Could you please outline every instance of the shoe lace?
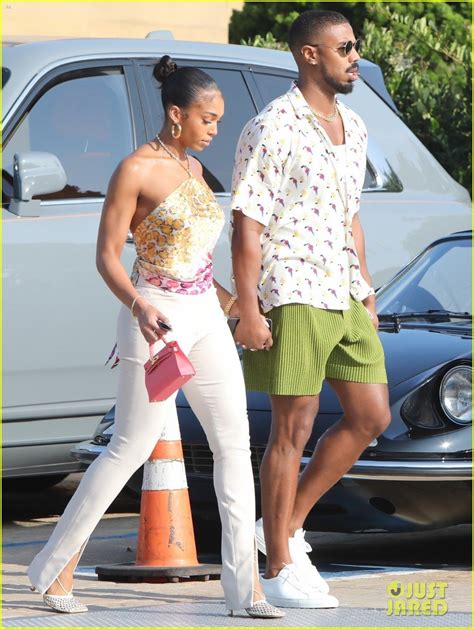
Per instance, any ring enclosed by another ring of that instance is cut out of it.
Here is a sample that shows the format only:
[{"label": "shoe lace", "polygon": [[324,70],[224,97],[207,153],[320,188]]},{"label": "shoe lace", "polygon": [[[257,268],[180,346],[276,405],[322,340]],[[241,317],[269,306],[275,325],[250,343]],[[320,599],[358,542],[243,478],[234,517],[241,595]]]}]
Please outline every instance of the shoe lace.
[{"label": "shoe lace", "polygon": [[295,542],[294,543],[293,549],[298,555],[298,564],[306,569],[312,572],[317,572],[316,568],[313,564],[307,554],[312,551],[312,547],[305,539],[305,531],[301,530],[296,532],[294,538]]},{"label": "shoe lace", "polygon": [[305,540],[304,536],[305,532],[301,530],[296,532],[293,538],[292,542],[292,550],[297,552],[300,560],[305,563],[310,561],[307,555],[312,549],[311,545]]},{"label": "shoe lace", "polygon": [[305,531],[301,529],[301,532],[297,532],[297,534],[295,534],[296,539],[298,543],[305,552],[308,553],[312,551],[312,547],[311,546],[305,539]]}]

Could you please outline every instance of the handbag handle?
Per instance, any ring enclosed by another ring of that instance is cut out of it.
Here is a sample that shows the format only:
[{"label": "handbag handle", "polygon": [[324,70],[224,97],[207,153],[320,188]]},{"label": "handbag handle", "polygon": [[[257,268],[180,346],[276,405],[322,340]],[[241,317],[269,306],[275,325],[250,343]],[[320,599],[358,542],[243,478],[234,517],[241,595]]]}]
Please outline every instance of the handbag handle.
[{"label": "handbag handle", "polygon": [[[154,354],[153,349],[156,342],[151,342],[153,343],[149,343],[149,353],[150,361],[153,362],[154,356]],[[166,348],[172,341],[167,341],[163,339],[161,339],[163,342]]]}]

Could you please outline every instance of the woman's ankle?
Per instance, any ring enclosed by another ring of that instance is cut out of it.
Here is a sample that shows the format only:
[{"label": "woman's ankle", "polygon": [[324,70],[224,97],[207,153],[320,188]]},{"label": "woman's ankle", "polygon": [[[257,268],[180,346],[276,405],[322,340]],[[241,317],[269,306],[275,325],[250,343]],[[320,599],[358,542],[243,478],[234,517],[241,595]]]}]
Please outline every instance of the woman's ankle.
[{"label": "woman's ankle", "polygon": [[57,578],[55,580],[48,589],[46,593],[50,595],[59,596],[66,596],[70,594],[72,590],[72,579],[66,579],[63,577]]}]

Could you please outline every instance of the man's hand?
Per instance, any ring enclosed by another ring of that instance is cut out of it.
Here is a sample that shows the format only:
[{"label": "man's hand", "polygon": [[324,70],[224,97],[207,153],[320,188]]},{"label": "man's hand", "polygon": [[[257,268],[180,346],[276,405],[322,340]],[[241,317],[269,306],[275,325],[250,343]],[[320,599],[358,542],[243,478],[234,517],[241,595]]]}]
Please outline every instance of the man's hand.
[{"label": "man's hand", "polygon": [[379,322],[377,314],[375,305],[375,301],[372,301],[364,305],[365,307],[373,324],[375,329],[378,330],[379,326]]},{"label": "man's hand", "polygon": [[[372,286],[372,281],[368,271],[366,260],[364,235],[361,223],[360,224],[359,213],[356,213],[353,218],[352,223],[352,229],[356,251],[359,260],[360,270],[362,276],[369,286]],[[375,297],[374,295],[370,295],[362,302],[365,307],[369,315],[376,330],[378,330],[379,326],[378,316],[376,312]]]},{"label": "man's hand", "polygon": [[235,330],[234,337],[236,344],[240,344],[243,348],[252,351],[266,349],[270,349],[273,344],[272,334],[266,323],[264,316],[259,314],[255,317],[249,318],[241,318]]}]

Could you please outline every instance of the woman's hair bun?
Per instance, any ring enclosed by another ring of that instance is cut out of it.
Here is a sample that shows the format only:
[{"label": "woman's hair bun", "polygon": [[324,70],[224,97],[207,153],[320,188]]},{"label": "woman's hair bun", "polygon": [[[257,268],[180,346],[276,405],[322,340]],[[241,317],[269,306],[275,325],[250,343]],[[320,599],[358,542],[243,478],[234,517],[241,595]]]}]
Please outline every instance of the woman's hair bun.
[{"label": "woman's hair bun", "polygon": [[175,72],[178,68],[177,64],[173,61],[169,55],[164,55],[155,66],[153,70],[153,75],[156,80],[162,84],[163,84],[170,75]]}]

